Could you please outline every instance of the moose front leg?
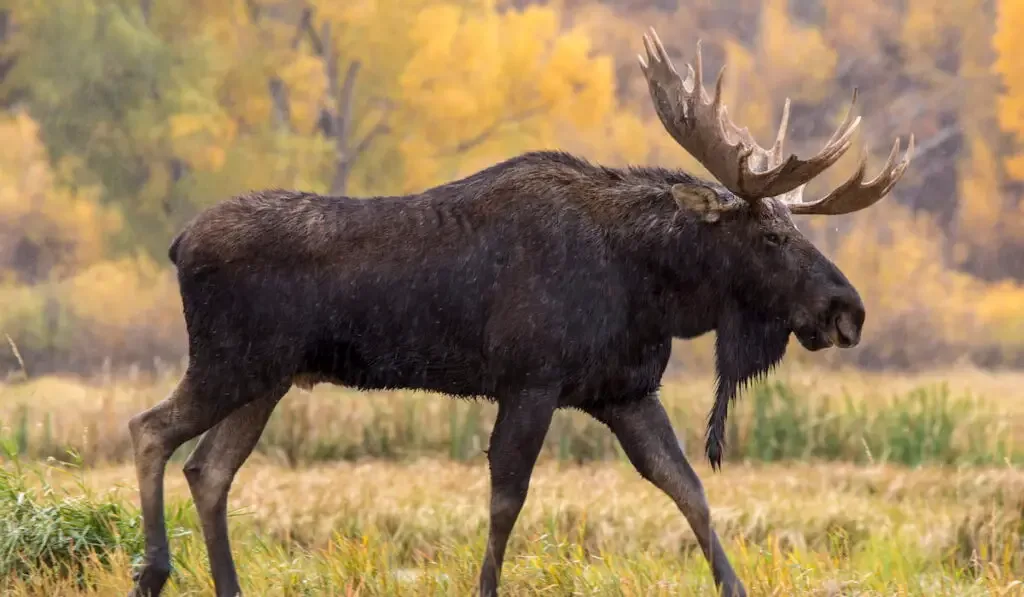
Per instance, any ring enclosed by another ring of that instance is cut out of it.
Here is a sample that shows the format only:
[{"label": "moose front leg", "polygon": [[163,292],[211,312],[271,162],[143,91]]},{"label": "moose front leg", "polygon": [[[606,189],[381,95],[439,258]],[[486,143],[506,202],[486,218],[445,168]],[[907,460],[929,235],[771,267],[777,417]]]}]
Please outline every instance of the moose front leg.
[{"label": "moose front leg", "polygon": [[588,412],[598,420],[606,424],[616,436],[630,461],[641,475],[672,498],[691,526],[699,544],[712,569],[715,582],[724,597],[745,597],[745,590],[735,573],[712,526],[709,508],[701,482],[682,451],[666,412],[658,399],[652,395],[641,400],[596,408]]},{"label": "moose front leg", "polygon": [[480,597],[496,597],[508,539],[526,499],[531,475],[555,410],[557,395],[547,392],[525,392],[499,400],[498,414],[491,436],[487,455],[490,467],[491,489],[489,535],[480,577]]}]

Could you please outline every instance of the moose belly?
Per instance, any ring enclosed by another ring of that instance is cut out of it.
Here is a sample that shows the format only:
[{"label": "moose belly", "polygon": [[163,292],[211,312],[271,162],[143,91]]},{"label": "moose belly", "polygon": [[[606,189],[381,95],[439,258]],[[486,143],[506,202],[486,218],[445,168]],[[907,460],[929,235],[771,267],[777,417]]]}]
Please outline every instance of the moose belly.
[{"label": "moose belly", "polygon": [[416,350],[382,347],[351,343],[321,343],[306,361],[305,365],[293,381],[300,387],[309,387],[317,383],[329,383],[363,389],[416,389],[463,396],[485,395],[489,390],[482,377],[483,363],[472,361],[454,350],[444,354],[437,350]]}]

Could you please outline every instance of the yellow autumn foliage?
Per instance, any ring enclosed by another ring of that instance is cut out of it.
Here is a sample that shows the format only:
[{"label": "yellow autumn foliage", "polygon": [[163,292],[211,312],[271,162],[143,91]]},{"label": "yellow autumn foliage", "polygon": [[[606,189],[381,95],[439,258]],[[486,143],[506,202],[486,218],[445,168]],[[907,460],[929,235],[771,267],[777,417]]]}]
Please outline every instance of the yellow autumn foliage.
[{"label": "yellow autumn foliage", "polygon": [[111,353],[121,353],[133,350],[133,343],[142,342],[148,345],[172,346],[180,342],[184,327],[175,276],[170,269],[143,255],[98,262],[59,285],[59,299],[69,318],[75,322],[83,322],[78,331],[87,331],[88,341],[99,350]]},{"label": "yellow autumn foliage", "polygon": [[788,0],[765,0],[762,9],[761,37],[758,78],[770,78],[774,86],[781,89],[795,101],[817,102],[826,97],[830,87],[837,59],[836,53],[826,42],[819,29],[797,25],[789,15]]},{"label": "yellow autumn foliage", "polygon": [[[999,122],[1004,130],[1014,135],[1018,145],[1024,147],[1024,61],[1020,60],[1024,52],[1024,38],[1020,33],[1024,27],[1024,4],[1015,0],[999,0],[998,5],[998,15],[997,26],[993,41],[999,55],[993,67],[1002,78],[1005,90],[999,98]],[[1024,150],[1008,159],[1006,165],[1008,174],[1018,180],[1024,180]]]},{"label": "yellow autumn foliage", "polygon": [[108,237],[120,230],[121,220],[117,211],[100,205],[97,201],[95,189],[83,188],[75,192],[58,184],[44,147],[40,140],[38,126],[27,114],[20,112],[0,117],[0,281],[34,280],[64,276],[101,258],[105,251]]},{"label": "yellow autumn foliage", "polygon": [[1024,354],[1024,316],[1020,315],[1024,302],[1024,286],[1011,280],[1003,280],[980,289],[972,305],[975,316],[991,339],[998,345],[1008,351],[1012,351],[1014,355]]},{"label": "yellow autumn foliage", "polygon": [[822,0],[825,12],[822,28],[823,36],[838,48],[878,48],[882,37],[879,32],[900,27],[901,22],[897,14],[898,8],[893,3],[883,2],[851,2],[847,0]]},{"label": "yellow autumn foliage", "polygon": [[863,297],[870,321],[866,324],[865,343],[872,343],[881,361],[903,359],[913,363],[915,353],[923,356],[929,351],[947,346],[970,346],[977,340],[985,340],[977,334],[983,330],[973,311],[974,294],[981,286],[976,280],[944,265],[944,235],[929,217],[912,213],[891,201],[884,205],[885,218],[864,212],[853,217],[855,222],[841,239],[834,254],[835,260]]},{"label": "yellow autumn foliage", "polygon": [[563,31],[557,11],[548,6],[530,6],[521,12],[511,11],[501,14],[448,3],[439,3],[419,11],[409,30],[410,43],[417,49],[399,75],[401,106],[394,118],[405,135],[399,147],[406,169],[405,191],[416,190],[471,171],[484,162],[529,149],[555,146],[554,121],[583,130],[603,127],[614,108],[612,61],[594,53],[589,37],[579,30]]},{"label": "yellow autumn foliage", "polygon": [[[37,355],[110,355],[128,359],[180,353],[184,340],[177,287],[163,255],[139,255],[122,238],[164,238],[197,208],[250,189],[280,187],[326,192],[343,154],[374,135],[354,164],[346,194],[364,196],[416,191],[465,175],[527,150],[566,149],[597,163],[659,165],[708,175],[664,130],[653,110],[635,59],[644,27],[655,23],[679,68],[703,39],[706,81],[712,80],[722,59],[729,63],[723,98],[732,117],[766,146],[777,128],[785,96],[795,100],[787,149],[806,155],[817,151],[845,111],[850,84],[875,87],[856,145],[870,147],[869,176],[876,174],[894,135],[915,131],[922,152],[890,199],[866,212],[838,218],[802,218],[798,225],[847,273],[868,305],[865,341],[855,351],[793,352],[803,360],[899,364],[947,362],[965,354],[1024,363],[1024,291],[1018,271],[1001,253],[1024,244],[1024,60],[1024,3],[1000,0],[992,22],[982,0],[854,3],[822,0],[817,24],[786,0],[727,2],[697,0],[668,13],[648,3],[511,2],[507,0],[186,0],[151,4],[152,16],[143,26],[128,8],[115,22],[118,36],[163,48],[142,56],[170,56],[166,79],[182,82],[126,98],[124,122],[83,110],[82,137],[134,159],[106,162],[87,152],[62,151],[64,112],[45,115],[56,147],[50,156],[38,124],[20,111],[0,116],[0,328]],[[344,121],[349,137],[341,142],[323,131],[322,111],[343,111],[338,86],[354,64],[359,66]],[[844,182],[860,156],[855,148],[809,187],[809,195]],[[951,189],[948,204],[909,210],[904,191],[932,194],[938,185],[917,178],[936,178]],[[85,58],[77,68],[101,79],[118,66]],[[1009,278],[990,282],[969,266],[986,261]],[[101,175],[138,182],[105,195]],[[683,350],[704,360],[712,356],[707,337]],[[117,12],[98,0],[87,0],[80,13]],[[944,172],[930,166],[952,147],[958,152]],[[57,19],[49,25],[64,32],[74,24]],[[141,213],[153,227],[131,227]],[[308,28],[299,27],[308,8]],[[338,59],[330,73],[328,54]]]},{"label": "yellow autumn foliage", "polygon": [[180,359],[185,347],[180,300],[173,272],[148,257],[140,256],[96,262],[69,278],[32,285],[0,285],[0,333],[9,335],[22,353],[34,357],[42,354],[97,365],[108,359],[118,362],[142,362],[158,356],[172,360]]},{"label": "yellow autumn foliage", "polygon": [[31,354],[41,352],[94,352],[100,358],[128,355],[137,358],[156,353],[172,354],[181,349],[180,305],[172,271],[144,256],[106,261],[108,238],[119,231],[122,224],[118,211],[100,205],[95,188],[72,191],[59,184],[40,142],[38,124],[22,112],[0,119],[0,333],[8,334],[21,349]]},{"label": "yellow autumn foliage", "polygon": [[[998,242],[1003,235],[1003,222],[1008,219],[1004,205],[1004,198],[1000,188],[998,160],[990,143],[978,135],[968,139],[969,145],[966,159],[961,163],[960,182],[960,189],[963,199],[959,202],[957,215],[960,233],[966,238],[973,240],[973,245],[990,252],[998,249]],[[958,262],[962,260],[962,250],[954,256]]]},{"label": "yellow autumn foliage", "polygon": [[910,52],[925,54],[935,53],[942,50],[943,37],[948,26],[954,23],[959,11],[957,7],[967,2],[949,2],[942,0],[911,0],[907,3],[906,14],[902,23],[902,35]]}]

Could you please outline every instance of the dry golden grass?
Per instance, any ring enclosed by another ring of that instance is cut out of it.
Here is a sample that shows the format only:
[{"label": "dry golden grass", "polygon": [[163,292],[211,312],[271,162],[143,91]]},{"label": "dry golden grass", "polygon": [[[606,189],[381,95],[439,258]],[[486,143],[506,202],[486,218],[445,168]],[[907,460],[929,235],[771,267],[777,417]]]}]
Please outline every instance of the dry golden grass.
[{"label": "dry golden grass", "polygon": [[[893,466],[801,465],[729,466],[718,475],[701,468],[717,529],[751,595],[1024,595],[1024,471],[1012,468],[904,470]],[[401,463],[332,464],[297,470],[276,466],[256,457],[242,469],[231,494],[233,544],[244,588],[251,595],[472,595],[486,530],[487,476],[485,467],[430,460]],[[686,522],[668,499],[620,462],[579,466],[545,461],[538,466],[529,498],[512,539],[503,585],[506,595],[712,595],[710,576]],[[167,595],[208,595],[213,586],[179,466],[169,468],[167,490],[171,498],[172,519],[190,532],[171,541],[177,571]],[[87,565],[85,588],[42,571],[27,578],[0,581],[4,595],[107,595],[127,592],[131,554],[117,552],[110,567]],[[87,471],[83,480],[105,499],[136,503],[134,475],[128,466]]]},{"label": "dry golden grass", "polygon": [[[971,369],[899,375],[812,370],[790,365],[775,374],[801,406],[850,403],[868,418],[887,411],[891,423],[870,428],[838,425],[819,441],[844,441],[834,463],[810,462],[760,463],[754,431],[772,425],[767,442],[788,441],[806,431],[800,418],[754,415],[754,395],[745,394],[730,418],[739,425],[731,439],[746,449],[716,475],[703,465],[701,435],[712,392],[709,376],[673,376],[661,394],[707,489],[716,526],[751,595],[1024,595],[1024,472],[1017,461],[1001,461],[990,438],[1024,438],[1024,373],[990,373]],[[493,416],[493,406],[454,401],[428,394],[351,391],[323,386],[310,393],[295,391],[282,404],[258,451],[242,470],[231,494],[233,546],[248,595],[472,595],[486,534],[487,472],[480,456]],[[579,413],[559,413],[512,542],[503,584],[506,595],[712,595],[710,575],[684,519],[667,498],[615,457],[611,435]],[[48,377],[0,386],[0,436],[8,444],[24,443],[24,457],[61,456],[66,446],[81,450],[88,464],[82,479],[100,501],[137,505],[126,425],[128,417],[161,399],[177,380],[172,374],[160,379],[111,379],[92,382]],[[111,565],[88,561],[82,578],[69,578],[44,567],[0,580],[0,595],[122,595],[129,589],[131,564],[140,554],[117,548],[109,556]],[[169,519],[181,532],[172,539],[176,572],[167,595],[204,595],[212,592],[205,553],[178,460],[168,467]],[[884,455],[859,448],[863,438],[886,450],[900,442],[930,442],[943,436],[904,434],[904,425],[954,425],[943,451],[986,456],[987,466],[926,466],[915,470],[881,464]],[[940,384],[970,404],[969,411],[941,408],[934,419],[893,410],[893,398]],[[846,411],[825,409],[813,420],[824,425]],[[83,492],[61,474],[53,482]]]},{"label": "dry golden grass", "polygon": [[[299,464],[365,457],[402,458],[429,455],[465,460],[479,458],[495,415],[494,405],[454,400],[428,393],[394,392],[358,392],[321,384],[312,393],[294,389],[279,405],[258,449],[286,463]],[[878,415],[895,401],[923,388],[929,392],[945,386],[951,399],[965,405],[966,412],[951,408],[933,414],[950,418],[957,428],[949,440],[959,452],[981,452],[987,462],[1002,462],[1006,452],[1024,452],[1024,445],[1014,446],[1014,438],[1024,438],[1024,372],[992,372],[970,369],[895,375],[854,371],[826,371],[791,364],[769,377],[783,384],[795,398],[795,407],[811,409],[810,419],[792,419],[794,413],[771,413],[771,424],[756,419],[752,391],[745,392],[731,412],[730,453],[732,460],[764,458],[763,450],[749,446],[751,431],[777,427],[791,436],[819,424],[847,423],[850,407],[862,409],[866,420]],[[63,458],[71,447],[89,464],[124,463],[131,459],[126,420],[165,397],[178,379],[170,373],[158,379],[101,379],[88,382],[77,379],[46,377],[0,386],[0,438],[8,437],[20,444],[24,455]],[[709,375],[687,373],[668,377],[661,396],[684,444],[696,453],[703,442],[704,421],[713,399],[713,380]],[[605,429],[580,412],[558,412],[545,451],[567,460],[587,461],[614,456],[615,443]],[[883,448],[896,442],[900,429],[863,429],[865,421],[849,420],[849,425],[829,430],[835,437],[818,439],[847,444],[833,459],[885,459],[885,454],[869,453],[863,446],[872,440]],[[916,442],[921,439],[908,436],[901,441]],[[870,432],[877,437],[859,437]]]}]

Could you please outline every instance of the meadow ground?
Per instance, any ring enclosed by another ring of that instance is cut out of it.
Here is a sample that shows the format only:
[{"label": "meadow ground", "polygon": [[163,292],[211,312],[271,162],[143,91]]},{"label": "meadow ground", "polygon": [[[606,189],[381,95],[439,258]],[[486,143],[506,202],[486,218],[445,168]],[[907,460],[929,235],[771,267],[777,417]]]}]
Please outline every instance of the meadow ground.
[{"label": "meadow ground", "polygon": [[[1024,375],[970,371],[897,377],[787,371],[745,393],[733,416],[729,460],[721,473],[712,473],[701,457],[700,434],[710,399],[709,379],[676,379],[665,387],[664,400],[707,490],[716,528],[751,595],[1024,595],[1024,446],[1014,442],[1024,427]],[[487,474],[482,454],[494,407],[417,394],[370,395],[320,388],[287,397],[256,453],[241,471],[231,493],[233,547],[244,588],[249,595],[473,595],[486,534]],[[94,384],[50,378],[0,386],[0,439],[8,453],[0,462],[0,595],[125,595],[141,546],[134,477],[123,429],[127,416],[162,397],[174,380],[109,380]],[[667,497],[641,479],[622,458],[609,434],[577,413],[560,413],[533,481],[528,502],[513,535],[502,583],[505,595],[713,595],[710,575],[687,523]],[[211,595],[206,557],[181,469],[182,450],[168,469],[167,488],[175,573],[167,595]],[[67,448],[78,452],[81,465],[42,464],[47,457],[67,457]]]}]

